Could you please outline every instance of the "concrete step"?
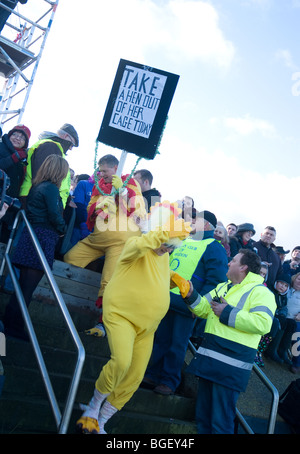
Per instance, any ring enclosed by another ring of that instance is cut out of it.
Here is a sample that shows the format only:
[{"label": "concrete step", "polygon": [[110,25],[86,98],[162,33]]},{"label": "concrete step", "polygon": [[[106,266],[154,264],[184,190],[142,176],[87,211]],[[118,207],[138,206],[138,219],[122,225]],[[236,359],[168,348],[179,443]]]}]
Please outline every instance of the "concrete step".
[{"label": "concrete step", "polygon": [[[34,402],[26,397],[18,400],[12,399],[8,396],[0,400],[0,414],[5,414],[5,418],[1,418],[0,433],[5,434],[23,433],[24,434],[32,433],[39,434],[53,434],[57,433],[56,425],[50,407],[42,400],[36,399]],[[140,414],[123,408],[121,411],[116,413],[108,422],[105,427],[108,434],[196,434],[196,428],[194,423],[173,418],[163,417],[155,415]],[[73,410],[69,426],[68,433],[72,434],[76,433],[75,427],[76,421],[80,418],[82,411],[76,403]]]},{"label": "concrete step", "polygon": [[[175,418],[190,421],[194,419],[194,400],[179,395],[165,396],[157,394],[150,390],[139,388],[131,399],[126,405],[126,409],[132,412],[171,418]],[[18,400],[24,396],[32,401],[36,400],[43,400],[47,401],[47,395],[43,381],[39,370],[13,366],[5,366],[5,380],[1,397],[5,398],[9,397]],[[49,376],[57,401],[65,402],[71,382],[71,375],[60,373],[49,372]],[[76,400],[77,403],[88,403],[93,394],[96,378],[86,377],[83,373],[78,389]]]}]

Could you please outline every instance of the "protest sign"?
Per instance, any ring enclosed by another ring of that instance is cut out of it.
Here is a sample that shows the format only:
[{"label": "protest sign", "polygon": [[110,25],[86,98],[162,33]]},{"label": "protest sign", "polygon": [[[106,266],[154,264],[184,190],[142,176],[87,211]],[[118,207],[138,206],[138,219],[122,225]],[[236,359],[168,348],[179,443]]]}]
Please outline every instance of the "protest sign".
[{"label": "protest sign", "polygon": [[103,143],[148,159],[153,159],[156,153],[172,99],[178,82],[179,76],[164,71],[121,59],[118,68],[110,95],[97,140]]}]

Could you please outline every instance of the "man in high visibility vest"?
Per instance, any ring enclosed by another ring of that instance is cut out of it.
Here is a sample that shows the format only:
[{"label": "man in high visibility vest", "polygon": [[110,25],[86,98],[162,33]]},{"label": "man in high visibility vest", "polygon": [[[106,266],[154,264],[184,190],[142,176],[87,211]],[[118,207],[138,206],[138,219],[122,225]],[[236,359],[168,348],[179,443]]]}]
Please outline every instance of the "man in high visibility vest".
[{"label": "man in high visibility vest", "polygon": [[[56,154],[65,157],[68,151],[75,147],[79,147],[79,140],[77,132],[73,126],[69,124],[65,124],[55,133],[44,131],[39,137],[40,140],[33,145],[28,151],[27,159],[28,163],[24,180],[20,190],[20,197],[24,198],[28,195],[34,178],[39,168],[46,158],[47,157],[52,154]],[[71,183],[70,172],[68,172],[67,177],[62,182],[60,189],[60,195],[65,208],[69,196]]]},{"label": "man in high visibility vest", "polygon": [[[181,383],[181,372],[190,338],[196,321],[190,311],[184,305],[178,288],[170,291],[170,309],[161,322],[156,333],[152,356],[143,382],[143,386],[152,387],[156,393],[166,395],[173,394]],[[214,237],[214,232],[217,222],[216,216],[207,210],[202,212],[196,212],[195,225],[195,233],[185,240],[180,248],[176,249],[170,256],[170,268],[187,280],[191,280],[194,286],[202,296],[211,290],[219,283],[225,281],[228,268],[228,261],[225,249]]]},{"label": "man in high visibility vest", "polygon": [[190,290],[184,300],[188,307],[195,315],[206,319],[204,338],[194,358],[185,371],[199,377],[198,395],[196,405],[196,416],[197,430],[199,434],[234,434],[234,422],[236,414],[236,403],[240,392],[246,389],[261,336],[270,331],[276,307],[274,295],[263,283],[263,278],[259,273],[261,265],[261,260],[255,252],[243,248],[229,263],[227,275],[229,281],[221,283],[203,297],[190,285]]}]

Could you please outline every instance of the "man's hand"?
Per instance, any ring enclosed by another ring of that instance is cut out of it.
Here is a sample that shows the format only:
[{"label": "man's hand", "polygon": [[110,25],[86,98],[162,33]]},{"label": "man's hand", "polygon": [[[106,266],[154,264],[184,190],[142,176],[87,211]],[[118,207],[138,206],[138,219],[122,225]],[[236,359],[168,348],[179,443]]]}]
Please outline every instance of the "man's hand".
[{"label": "man's hand", "polygon": [[220,303],[213,301],[210,304],[212,309],[214,313],[217,317],[220,317],[223,311],[228,304],[224,298],[222,297],[220,297],[220,301],[221,299],[222,303]]}]

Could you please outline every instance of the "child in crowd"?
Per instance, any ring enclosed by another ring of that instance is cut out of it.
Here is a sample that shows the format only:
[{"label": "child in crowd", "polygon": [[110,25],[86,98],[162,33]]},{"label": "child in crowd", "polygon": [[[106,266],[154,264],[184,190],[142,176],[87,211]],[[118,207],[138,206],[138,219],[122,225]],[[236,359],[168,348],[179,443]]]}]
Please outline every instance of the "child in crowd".
[{"label": "child in crowd", "polygon": [[287,314],[287,294],[290,288],[291,282],[291,278],[289,274],[281,274],[275,282],[273,292],[275,296],[277,307],[273,321],[271,332],[272,334],[272,340],[268,347],[266,351],[266,356],[277,362],[291,364],[291,362],[288,357],[287,352],[290,345],[290,340],[288,343],[283,336],[287,324],[286,320]]},{"label": "child in crowd", "polygon": [[[269,333],[263,336],[262,335],[260,342],[258,346],[256,357],[254,363],[261,367],[264,367],[264,363],[262,355],[265,350],[266,350],[272,339]],[[261,265],[260,274],[264,279],[264,285],[267,286],[266,281],[268,277],[268,267],[267,263],[261,261]]]},{"label": "child in crowd", "polygon": [[[66,225],[63,216],[63,207],[59,192],[61,183],[68,173],[69,167],[67,161],[59,155],[49,155],[40,167],[34,180],[27,199],[26,210],[27,218],[31,225],[35,233],[49,265],[52,269],[54,258],[55,247],[60,236],[64,234],[66,230]],[[26,226],[23,230],[12,258],[12,263],[20,269],[20,274],[19,283],[27,306],[29,305],[34,291],[43,277],[44,271]],[[28,336],[24,329],[24,323],[16,295],[13,294],[7,306],[4,317],[5,334],[28,340]]]}]

